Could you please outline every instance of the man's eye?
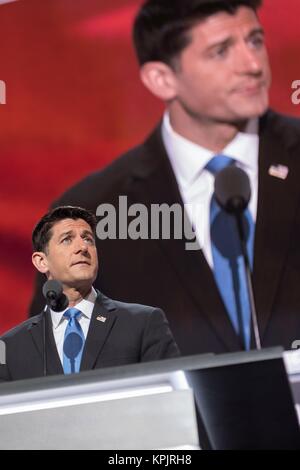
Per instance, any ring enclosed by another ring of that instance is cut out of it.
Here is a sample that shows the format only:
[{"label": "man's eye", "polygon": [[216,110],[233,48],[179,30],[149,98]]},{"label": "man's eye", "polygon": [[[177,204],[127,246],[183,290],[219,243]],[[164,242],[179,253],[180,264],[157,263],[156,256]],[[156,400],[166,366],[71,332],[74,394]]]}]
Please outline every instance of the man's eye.
[{"label": "man's eye", "polygon": [[250,41],[251,45],[258,49],[262,47],[263,45],[264,47],[264,38],[261,36],[256,36],[250,39]]},{"label": "man's eye", "polygon": [[70,243],[71,239],[71,237],[66,237],[62,239],[62,243],[65,244],[66,244]]},{"label": "man's eye", "polygon": [[224,46],[221,47],[215,50],[214,55],[215,56],[219,58],[223,58],[226,57],[226,56],[228,52],[228,47]]},{"label": "man's eye", "polygon": [[94,239],[91,237],[84,237],[84,240],[89,244],[94,245]]}]

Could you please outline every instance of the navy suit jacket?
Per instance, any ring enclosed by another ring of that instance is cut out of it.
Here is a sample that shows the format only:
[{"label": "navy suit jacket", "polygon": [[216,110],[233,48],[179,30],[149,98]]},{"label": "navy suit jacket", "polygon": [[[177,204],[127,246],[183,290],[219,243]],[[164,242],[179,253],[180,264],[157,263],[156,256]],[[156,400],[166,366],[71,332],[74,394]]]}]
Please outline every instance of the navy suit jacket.
[{"label": "navy suit jacket", "polygon": [[[83,352],[81,364],[81,371],[122,365],[168,358],[177,357],[179,352],[168,326],[164,313],[159,309],[144,305],[124,303],[112,300],[98,292]],[[14,380],[31,378],[43,376],[43,312],[19,325],[5,334],[0,338],[6,343],[6,365],[0,365],[0,380]],[[64,374],[54,338],[50,313],[46,311],[46,343],[47,375]]]}]

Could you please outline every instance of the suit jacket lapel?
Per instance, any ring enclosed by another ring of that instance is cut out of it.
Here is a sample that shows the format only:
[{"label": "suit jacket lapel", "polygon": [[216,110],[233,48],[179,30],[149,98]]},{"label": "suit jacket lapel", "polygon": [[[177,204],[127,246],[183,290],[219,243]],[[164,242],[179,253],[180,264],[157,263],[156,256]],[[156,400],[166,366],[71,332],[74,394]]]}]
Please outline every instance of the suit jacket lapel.
[{"label": "suit jacket lapel", "polygon": [[[293,147],[296,142],[295,136],[290,127],[284,127],[271,111],[261,120],[260,141],[258,206],[256,228],[254,256],[254,271],[253,276],[255,297],[258,314],[258,319],[262,340],[271,314],[271,311],[280,277],[285,264],[289,242],[290,233],[294,222],[299,195],[299,182],[298,177],[300,169],[298,164],[299,156],[293,155]],[[270,166],[280,164],[289,168],[289,174],[285,180],[269,175]],[[284,143],[281,136],[285,138]]]},{"label": "suit jacket lapel", "polygon": [[[168,261],[173,267],[189,295],[193,298],[201,313],[205,315],[207,320],[212,326],[219,338],[229,350],[241,348],[240,341],[233,329],[215,283],[213,274],[201,250],[195,251],[186,250],[185,241],[176,239],[164,240],[160,238],[157,242]],[[137,157],[137,165],[128,186],[127,191],[130,199],[129,203],[136,202],[145,204],[149,209],[151,204],[159,204],[166,203],[170,206],[175,203],[180,204],[183,208],[183,204],[176,180],[162,141],[159,127],[146,143],[139,161]]]},{"label": "suit jacket lapel", "polygon": [[32,324],[30,325],[28,329],[34,343],[37,349],[37,351],[41,358],[43,358],[43,348],[44,350],[43,343],[43,317],[44,313],[42,313],[38,316],[33,318]]},{"label": "suit jacket lapel", "polygon": [[43,317],[45,318],[46,324],[46,346],[47,368],[47,375],[52,375],[59,374],[63,373],[63,369],[61,363],[58,353],[53,333],[52,327],[52,323],[49,308],[45,313],[41,313],[37,318],[32,324],[29,329],[31,335],[34,342],[36,346],[43,363],[44,350],[43,339]]},{"label": "suit jacket lapel", "polygon": [[98,357],[113,326],[116,319],[116,307],[113,301],[104,296],[102,293],[98,292],[98,294],[92,314],[91,320],[84,348],[80,371],[94,369]]}]

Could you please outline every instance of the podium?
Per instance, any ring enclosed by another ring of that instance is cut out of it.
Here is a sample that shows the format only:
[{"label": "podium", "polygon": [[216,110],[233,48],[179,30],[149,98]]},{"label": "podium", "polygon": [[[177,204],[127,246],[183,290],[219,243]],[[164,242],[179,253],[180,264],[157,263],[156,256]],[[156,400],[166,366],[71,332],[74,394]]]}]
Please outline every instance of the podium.
[{"label": "podium", "polygon": [[0,385],[0,449],[179,449],[200,449],[198,431],[205,431],[212,449],[300,449],[300,434],[297,413],[300,403],[300,356],[296,353],[284,353],[280,347],[265,350],[217,355],[209,354],[96,370],[65,376],[52,376],[36,379],[11,382]]}]

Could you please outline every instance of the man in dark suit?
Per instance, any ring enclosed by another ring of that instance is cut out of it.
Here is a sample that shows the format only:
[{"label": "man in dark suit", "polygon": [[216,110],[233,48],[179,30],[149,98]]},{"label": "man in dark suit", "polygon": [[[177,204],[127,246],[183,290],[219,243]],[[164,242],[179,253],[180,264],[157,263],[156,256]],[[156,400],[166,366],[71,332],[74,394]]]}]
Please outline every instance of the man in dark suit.
[{"label": "man in dark suit", "polygon": [[[141,68],[141,78],[146,87],[167,105],[164,119],[145,142],[118,159],[103,171],[92,174],[67,191],[55,204],[78,204],[100,215],[104,204],[110,204],[116,208],[118,220],[119,195],[126,196],[127,206],[139,203],[150,209],[153,204],[198,204],[203,208],[198,221],[189,214],[202,250],[187,250],[184,239],[142,239],[123,239],[118,236],[96,241],[102,260],[102,269],[95,283],[109,295],[125,300],[154,304],[164,309],[181,352],[185,354],[208,352],[222,353],[246,348],[234,319],[229,314],[222,288],[216,281],[216,265],[212,250],[209,215],[213,191],[213,176],[208,169],[209,162],[216,156],[223,154],[230,156],[249,176],[252,192],[249,209],[253,223],[252,258],[253,281],[260,337],[263,347],[281,345],[288,350],[300,331],[300,252],[298,245],[300,238],[300,184],[300,128],[298,120],[287,118],[268,110],[268,92],[271,76],[263,31],[256,13],[261,0],[148,0],[140,9],[134,25],[134,40]],[[37,295],[32,306],[40,304]],[[252,333],[250,347],[254,346]]]},{"label": "man in dark suit", "polygon": [[[33,263],[39,272],[47,276],[48,280],[56,280],[61,282],[68,306],[61,311],[56,311],[50,308],[11,330],[1,338],[6,347],[6,363],[0,366],[0,380],[14,380],[44,376],[44,355],[46,359],[46,375],[77,372],[91,369],[149,361],[178,356],[179,352],[174,341],[163,312],[159,309],[143,305],[124,303],[112,300],[93,288],[93,283],[98,273],[98,259],[95,238],[96,219],[94,215],[82,208],[67,206],[57,208],[44,216],[37,225],[33,233],[34,252],[32,256]],[[45,352],[43,341],[45,331]]]}]

